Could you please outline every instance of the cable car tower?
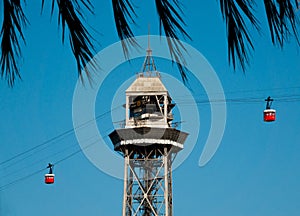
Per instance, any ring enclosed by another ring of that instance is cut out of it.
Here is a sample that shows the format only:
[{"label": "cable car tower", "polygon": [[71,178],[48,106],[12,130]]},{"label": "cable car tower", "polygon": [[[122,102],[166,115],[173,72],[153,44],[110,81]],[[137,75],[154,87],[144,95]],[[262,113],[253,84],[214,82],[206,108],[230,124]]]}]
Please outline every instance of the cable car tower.
[{"label": "cable car tower", "polygon": [[122,216],[173,216],[172,191],[172,163],[177,153],[182,149],[188,134],[172,127],[172,119],[173,121],[172,109],[175,105],[172,100],[167,90],[161,81],[159,72],[157,71],[149,44],[148,45],[147,54],[142,68],[142,72],[138,73],[136,79],[126,91],[126,114],[125,127],[113,131],[109,136],[114,146],[114,150],[122,154],[124,158],[124,187]]}]

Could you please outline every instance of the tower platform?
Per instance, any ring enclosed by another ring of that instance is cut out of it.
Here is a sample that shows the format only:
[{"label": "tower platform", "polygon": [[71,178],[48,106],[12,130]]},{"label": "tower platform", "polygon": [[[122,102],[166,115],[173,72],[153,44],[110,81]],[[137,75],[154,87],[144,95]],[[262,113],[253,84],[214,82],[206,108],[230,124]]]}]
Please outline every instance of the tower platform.
[{"label": "tower platform", "polygon": [[127,128],[114,130],[109,136],[114,146],[114,150],[122,152],[124,151],[124,148],[148,148],[149,150],[153,148],[157,148],[172,147],[173,151],[177,152],[183,149],[183,145],[188,135],[189,134],[178,130],[174,128],[165,128],[143,127],[137,127],[135,128]]}]

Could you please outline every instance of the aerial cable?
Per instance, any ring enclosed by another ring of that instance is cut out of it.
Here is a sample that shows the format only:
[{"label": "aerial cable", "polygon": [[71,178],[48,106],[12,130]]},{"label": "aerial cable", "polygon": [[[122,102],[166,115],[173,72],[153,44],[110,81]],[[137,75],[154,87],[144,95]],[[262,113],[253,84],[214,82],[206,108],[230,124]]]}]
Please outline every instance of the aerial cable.
[{"label": "aerial cable", "polygon": [[[62,163],[62,162],[67,160],[79,153],[86,149],[87,149],[94,145],[98,143],[101,139],[97,139],[97,140],[87,145],[83,148],[79,148],[79,149],[75,151],[70,154],[59,160],[52,164],[55,165]],[[11,186],[23,180],[31,177],[32,176],[36,175],[49,168],[50,167],[46,167],[23,177],[19,178],[0,187],[0,191],[2,191],[6,189],[6,188]],[[108,134],[104,136],[104,137],[108,136]]]},{"label": "aerial cable", "polygon": [[15,180],[0,187],[0,191],[2,191],[11,186],[14,185],[19,182],[24,180],[25,179],[31,178],[30,177],[40,173],[47,169],[48,168],[44,168],[42,169],[41,169],[32,173],[29,174],[21,178],[19,178]]},{"label": "aerial cable", "polygon": [[[72,148],[76,147],[77,145],[75,146],[74,143],[70,145],[69,145],[65,148],[61,150],[51,154],[47,156],[42,158],[43,159],[36,160],[28,165],[21,168],[13,171],[3,176],[1,176],[2,179],[6,178],[20,172],[25,169],[32,166],[33,165],[37,164],[44,161],[49,158],[52,158]],[[85,140],[87,142],[92,139],[98,136],[95,135]],[[103,132],[105,133],[110,132],[108,131],[114,130],[111,128]],[[104,138],[109,136],[108,135],[108,134],[103,136]],[[15,165],[16,164],[11,164],[10,167]],[[3,169],[7,168],[9,167],[6,167]]]},{"label": "aerial cable", "polygon": [[[76,147],[74,146],[76,145],[72,144],[70,145],[69,145],[65,148],[61,150],[47,156],[42,158],[43,159],[36,160],[33,162],[24,167],[21,168],[13,171],[1,177],[2,179],[7,178],[7,177],[15,174],[27,168],[44,161],[47,159],[52,158],[70,149]],[[15,165],[16,164],[12,164],[10,167]],[[6,167],[2,169],[8,168],[9,167]]]},{"label": "aerial cable", "polygon": [[74,129],[69,129],[71,130],[68,130],[48,140],[40,144],[29,149],[14,156],[8,159],[1,162],[0,165],[6,164],[7,163],[13,160],[30,152],[40,147],[48,144],[61,137],[65,136],[65,135],[70,133],[73,132]]},{"label": "aerial cable", "polygon": [[[14,185],[19,182],[29,178],[40,173],[49,168],[50,167],[46,167],[31,173],[25,176],[12,181],[0,187],[0,191],[2,191],[13,185]],[[52,165],[56,165],[62,163],[62,162],[67,160],[79,153],[88,148],[96,144],[101,140],[99,139],[86,146],[85,148],[81,148],[75,151],[63,158],[59,160],[52,164]]]},{"label": "aerial cable", "polygon": [[[17,158],[38,148],[42,146],[50,143],[70,133],[74,132],[75,128],[66,131],[46,141],[41,144],[31,148],[8,159],[0,163],[0,165],[2,165]],[[240,98],[221,100],[211,100],[213,101],[206,100],[200,101],[195,100],[197,104],[205,103],[226,102],[230,103],[234,102],[243,103],[258,102],[262,103],[261,97],[250,97],[246,98]],[[283,95],[279,96],[276,100],[276,102],[280,101],[285,102],[293,102],[300,101],[300,96],[299,94],[293,95],[289,94],[287,95]],[[44,168],[28,175],[24,177],[13,181],[5,185],[0,187],[0,191],[4,189],[8,186],[12,185],[24,179],[31,177],[31,176],[39,173],[46,169],[47,168]],[[88,121],[77,127],[76,129],[80,129],[82,127],[91,123],[92,122],[101,118],[107,114],[110,113],[121,106],[121,105],[117,107],[98,116],[94,119]],[[61,162],[70,158],[82,151],[84,149],[78,149],[78,150],[63,158],[56,162],[55,164],[61,163]],[[99,141],[97,141],[85,147],[86,148],[90,147],[90,146],[95,144]],[[187,104],[187,102],[180,102],[177,104]]]},{"label": "aerial cable", "polygon": [[[33,151],[32,149],[32,153],[28,152],[24,153],[25,154],[18,156],[20,157],[27,153],[31,153],[26,156],[19,159],[8,165],[4,167],[3,168],[3,169],[7,169],[8,168],[16,165],[17,164],[18,164],[23,161],[31,157],[39,152],[40,152],[50,147],[50,145],[46,145],[48,146],[44,146],[43,148],[38,150],[39,151]],[[57,139],[51,142],[51,143],[60,141],[64,139],[64,137],[58,140],[59,139]],[[69,133],[68,135],[69,135],[73,133]],[[15,158],[13,159],[18,159],[16,158]],[[4,166],[4,163],[3,164]]]},{"label": "aerial cable", "polygon": [[[273,91],[287,90],[296,89],[300,89],[300,87],[299,86],[295,87],[297,86],[293,87],[279,88],[262,89],[252,90],[248,90],[232,91],[226,91],[226,95],[232,94],[245,93],[250,93],[252,94],[258,92],[266,93],[267,92],[269,93]],[[216,92],[214,93],[210,94],[212,95],[217,95],[224,94],[224,92]],[[202,94],[196,94],[196,96],[204,96],[208,95],[204,93]],[[188,96],[190,95],[182,95],[183,98]],[[274,92],[273,95],[275,95]]]},{"label": "aerial cable", "polygon": [[[106,115],[121,107],[121,106],[122,105],[118,106],[109,111],[107,111],[99,115],[94,119],[92,119],[80,125],[75,128],[70,129],[50,139],[45,141],[40,144],[26,150],[20,153],[19,153],[12,157],[1,162],[0,161],[0,166],[1,166],[15,159],[20,157],[37,149],[41,147],[51,143],[55,141],[60,138],[62,138],[62,139],[66,136],[70,135],[70,134],[74,133],[74,131],[86,126],[96,120],[96,121],[100,119]],[[48,147],[46,147],[41,150],[43,150]],[[28,158],[27,156],[26,158]]]},{"label": "aerial cable", "polygon": [[[40,144],[29,149],[1,162],[0,161],[0,166],[9,162],[24,155],[37,149],[53,142],[60,138],[64,139],[64,137],[69,135],[73,133],[75,129],[79,129],[89,124],[95,120],[98,120],[108,114],[121,107],[121,105],[116,107],[109,111],[107,111],[93,119],[90,120],[80,125],[76,128],[73,128],[66,131]],[[228,99],[222,100],[224,99],[217,100],[219,99],[209,100],[196,100],[196,104],[200,104],[221,103],[260,103],[262,102],[261,97],[256,97],[254,98],[242,98]],[[297,95],[284,95],[277,97],[276,101],[279,102],[296,102],[300,101],[300,94],[295,94]],[[188,105],[188,104],[194,102],[192,101],[182,100],[178,100],[177,104]],[[285,88],[274,88],[277,89],[287,89]],[[290,87],[293,88],[300,88],[300,87]],[[255,90],[258,91],[264,91],[262,90]],[[25,158],[25,159],[31,156],[31,155]],[[40,150],[44,150],[44,147],[43,149]]]},{"label": "aerial cable", "polygon": [[[192,103],[201,104],[220,103],[261,103],[264,101],[260,98],[262,97],[247,97],[245,98],[234,98],[218,99],[208,100],[202,99],[204,100],[197,99],[193,100],[191,99],[175,100],[176,104],[187,105]],[[277,102],[296,102],[300,100],[300,95],[298,94],[294,95],[287,95],[276,97],[275,97]]]}]

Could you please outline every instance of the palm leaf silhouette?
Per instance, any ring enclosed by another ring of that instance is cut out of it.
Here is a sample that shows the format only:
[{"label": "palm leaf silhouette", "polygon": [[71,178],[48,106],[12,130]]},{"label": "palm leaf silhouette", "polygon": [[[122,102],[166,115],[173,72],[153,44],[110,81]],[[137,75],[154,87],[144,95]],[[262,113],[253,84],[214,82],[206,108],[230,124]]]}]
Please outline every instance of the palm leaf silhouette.
[{"label": "palm leaf silhouette", "polygon": [[[62,40],[64,43],[66,29],[68,29],[70,45],[77,64],[77,70],[80,77],[81,77],[84,67],[92,58],[94,54],[93,38],[81,20],[84,20],[82,5],[90,12],[93,12],[93,7],[90,0],[52,0],[51,15],[52,15],[56,5],[58,8],[58,21],[62,28]],[[25,27],[28,22],[26,17],[22,9],[21,0],[3,0],[4,10],[4,17],[1,32],[1,57],[0,61],[1,69],[1,77],[5,78],[10,86],[13,86],[16,77],[21,78],[17,60],[21,57],[20,39],[25,42],[25,38],[23,34],[23,27]],[[90,77],[90,71],[85,70],[87,77]],[[96,62],[92,62],[93,69],[97,67]],[[43,10],[45,1],[42,0],[42,10]]]},{"label": "palm leaf silhouette", "polygon": [[[53,15],[53,13],[55,2],[58,7],[58,22],[62,27],[62,38],[63,44],[65,40],[66,28],[69,30],[69,40],[73,54],[76,60],[77,66],[78,75],[82,78],[82,71],[84,68],[87,75],[90,81],[90,71],[84,67],[94,56],[94,46],[92,42],[94,39],[84,25],[82,21],[84,19],[82,14],[82,10],[81,3],[89,12],[93,13],[93,6],[89,0],[83,1],[85,0],[52,0],[52,4],[51,15]],[[97,68],[96,62],[91,62],[93,69]],[[44,0],[42,2],[42,10],[44,6]]]},{"label": "palm leaf silhouette", "polygon": [[259,30],[259,25],[258,21],[253,14],[253,6],[254,2],[251,0],[220,0],[220,4],[221,10],[223,17],[226,23],[227,36],[228,46],[228,61],[232,63],[233,67],[236,68],[236,58],[238,61],[243,71],[245,71],[246,64],[248,64],[249,60],[249,54],[254,48],[249,31],[246,24],[244,17],[245,16],[256,29]]},{"label": "palm leaf silhouette", "polygon": [[[299,39],[297,29],[297,24],[299,24],[299,19],[295,13],[295,8],[299,8],[299,0],[294,0],[294,5],[291,0],[278,1],[270,0],[264,0],[265,9],[268,21],[271,36],[272,42],[275,46],[277,44],[283,48],[284,42],[288,40],[290,36],[294,35],[299,45]],[[289,25],[291,27],[291,31],[290,29]]]},{"label": "palm leaf silhouette", "polygon": [[18,67],[17,60],[21,55],[20,40],[25,42],[25,38],[23,34],[23,27],[27,25],[28,21],[22,9],[20,0],[3,0],[4,9],[4,13],[3,24],[1,30],[1,57],[0,61],[1,71],[1,77],[5,77],[7,81],[9,86],[13,86],[16,77],[21,78]]},{"label": "palm leaf silhouette", "polygon": [[134,35],[129,25],[129,21],[135,24],[134,17],[136,17],[136,13],[135,12],[132,3],[128,0],[112,0],[112,4],[113,8],[115,23],[118,36],[120,38],[125,56],[127,59],[129,56],[129,48],[139,46],[134,38]]},{"label": "palm leaf silhouette", "polygon": [[179,0],[155,0],[156,7],[160,22],[160,34],[162,34],[162,28],[167,36],[167,41],[170,53],[172,58],[176,63],[184,83],[187,79],[186,68],[184,67],[186,63],[182,53],[186,51],[182,44],[179,40],[178,34],[181,34],[189,39],[191,39],[190,35],[184,30],[183,26],[186,24],[181,16],[182,12],[180,5]]},{"label": "palm leaf silhouette", "polygon": [[[249,62],[249,57],[255,48],[248,28],[248,23],[255,29],[260,32],[260,24],[254,14],[256,5],[254,0],[219,0],[222,15],[226,24],[226,28],[228,45],[228,61],[235,68],[239,64],[244,72]],[[85,70],[85,65],[92,59],[95,49],[93,44],[95,41],[86,27],[83,10],[93,13],[94,8],[90,0],[51,0],[51,16],[57,6],[58,12],[58,22],[62,29],[62,40],[64,44],[67,31],[69,38],[69,42],[77,64],[77,70],[80,77],[84,68],[86,73],[90,79],[90,71]],[[22,56],[20,42],[25,43],[25,38],[23,34],[23,28],[27,26],[28,22],[22,8],[22,0],[3,0],[3,21],[0,34],[1,42],[1,57],[0,61],[1,77],[7,80],[9,86],[13,86],[16,78],[21,78],[18,61]],[[177,0],[155,0],[156,9],[159,19],[159,24],[160,34],[164,33],[168,37],[167,41],[170,53],[174,62],[176,62],[184,82],[187,80],[185,61],[182,54],[186,51],[183,45],[178,39],[180,35],[187,39],[191,39],[189,35],[184,29],[185,25],[182,8],[181,1]],[[299,19],[296,13],[299,4],[299,0],[265,0],[263,1],[272,43],[281,47],[293,36],[300,45],[298,33]],[[136,15],[135,8],[130,0],[112,0],[112,5],[116,28],[118,36],[122,40],[123,52],[128,59],[129,49],[138,45],[134,38],[134,34],[129,24],[135,24]],[[91,61],[93,70],[97,68],[97,64]],[[42,12],[44,8],[45,0],[42,0]]]}]

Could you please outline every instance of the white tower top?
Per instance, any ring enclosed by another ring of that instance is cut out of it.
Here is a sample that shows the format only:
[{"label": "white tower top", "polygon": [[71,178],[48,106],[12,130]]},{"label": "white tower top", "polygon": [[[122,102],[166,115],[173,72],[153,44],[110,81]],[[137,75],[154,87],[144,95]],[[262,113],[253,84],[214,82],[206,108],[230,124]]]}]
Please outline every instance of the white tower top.
[{"label": "white tower top", "polygon": [[171,121],[173,120],[172,109],[176,104],[172,104],[172,100],[166,88],[160,79],[160,75],[156,68],[149,40],[148,45],[147,54],[144,61],[141,74],[140,72],[136,79],[126,91],[126,128],[143,127],[151,127],[166,128],[171,127]]}]

